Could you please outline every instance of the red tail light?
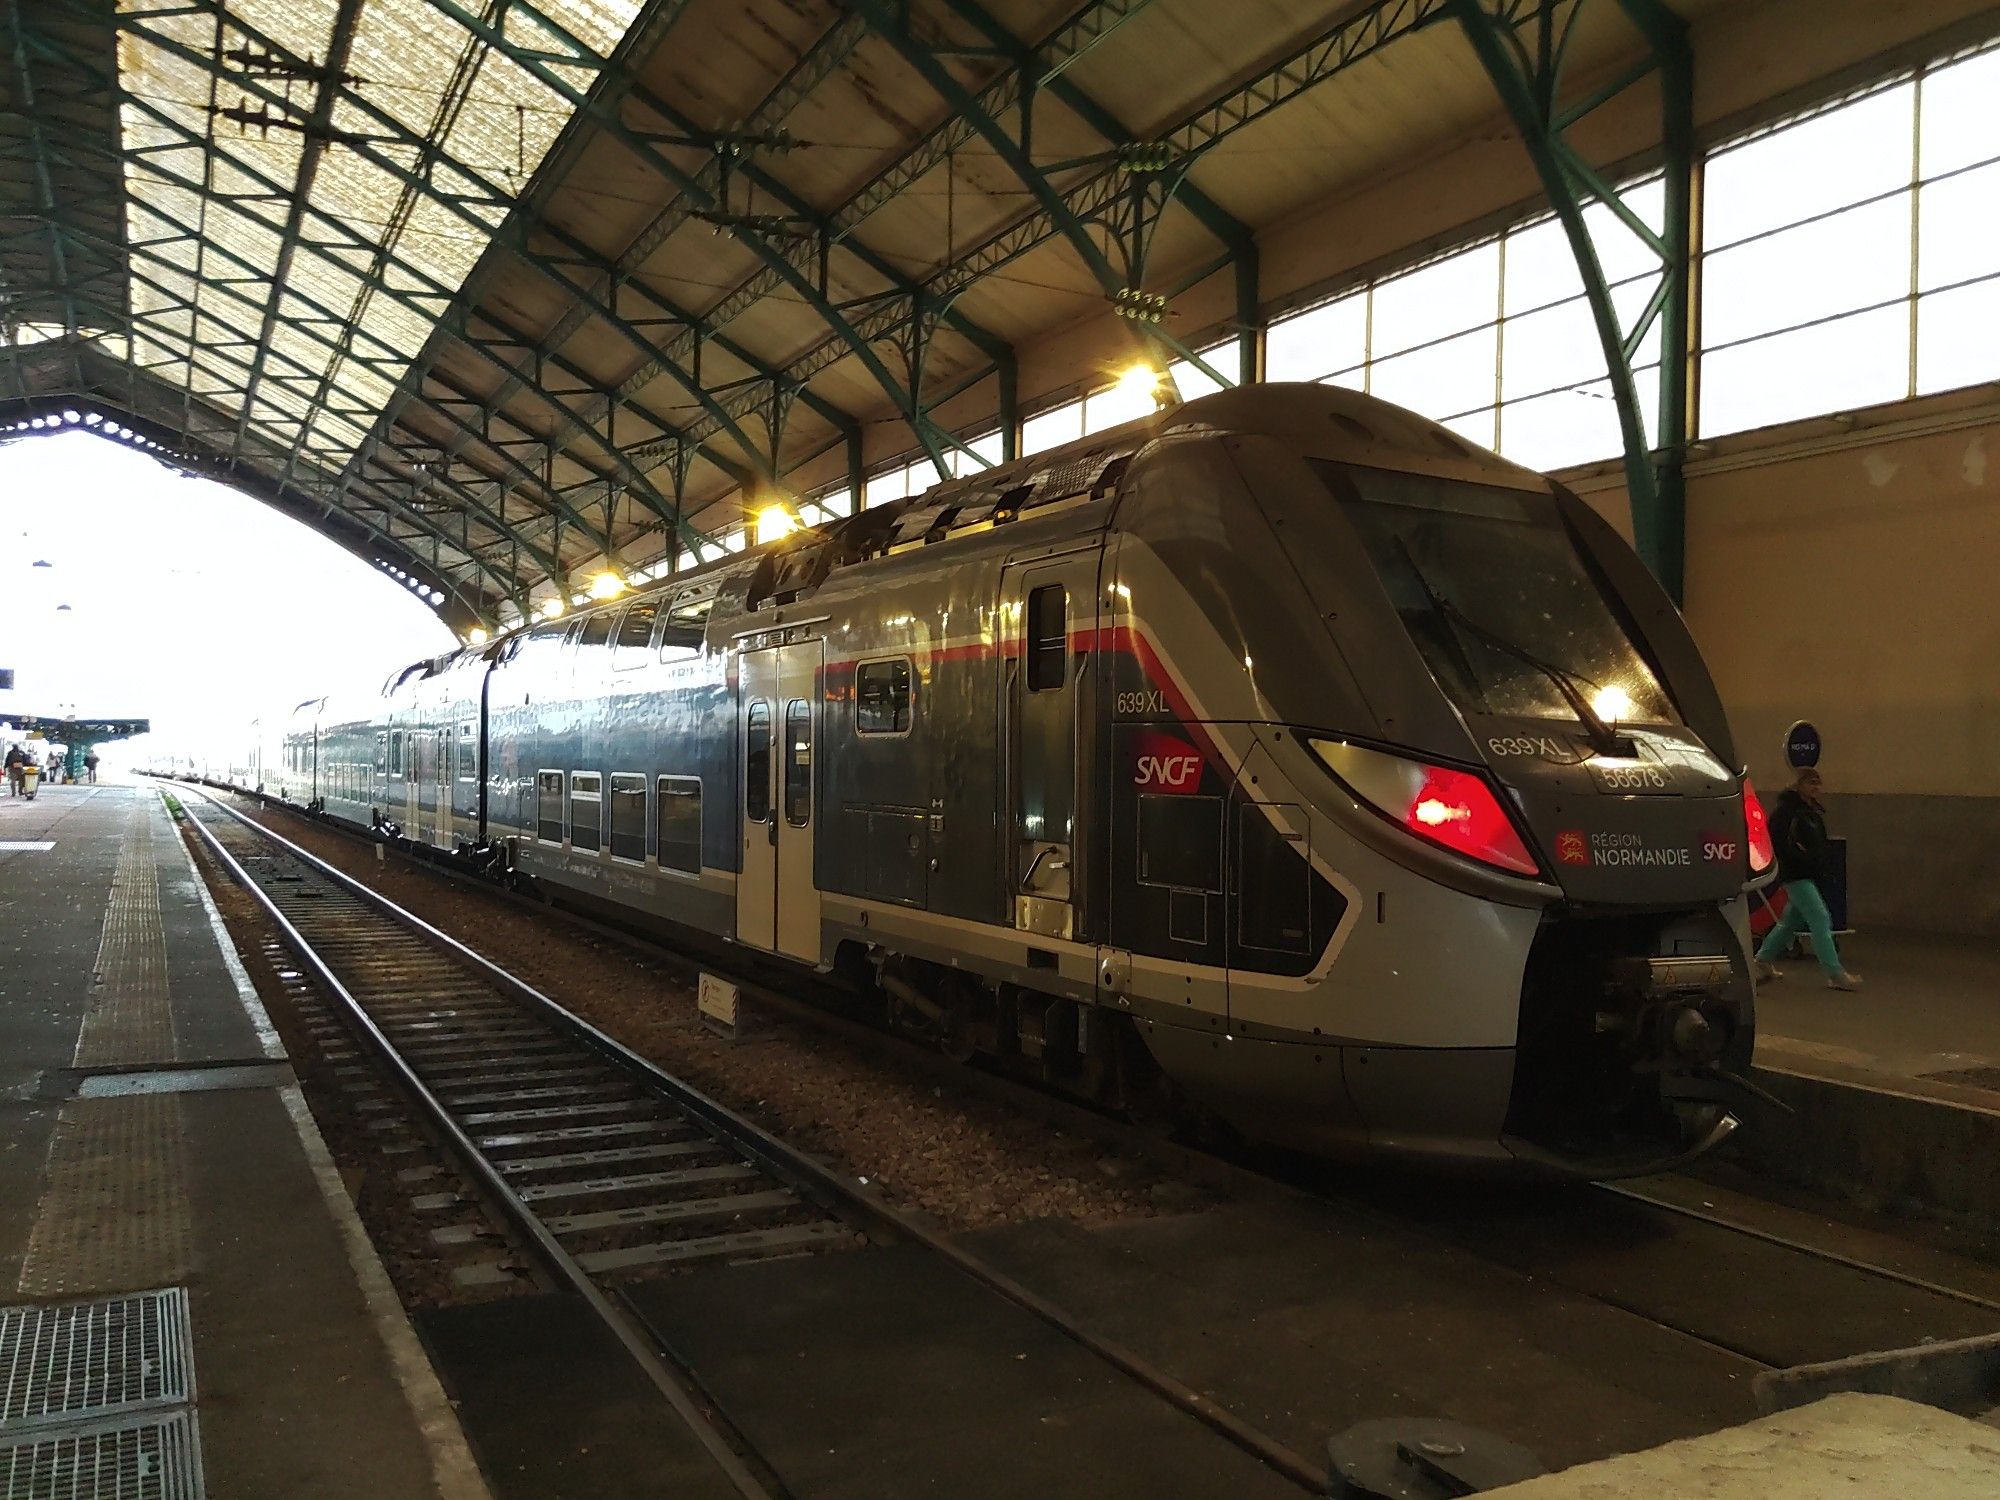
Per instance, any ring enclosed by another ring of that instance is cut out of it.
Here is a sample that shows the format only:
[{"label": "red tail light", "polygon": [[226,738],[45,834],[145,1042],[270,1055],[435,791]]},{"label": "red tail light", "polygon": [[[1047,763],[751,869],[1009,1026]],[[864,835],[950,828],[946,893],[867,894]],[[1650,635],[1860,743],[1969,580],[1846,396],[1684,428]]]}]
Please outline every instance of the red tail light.
[{"label": "red tail light", "polygon": [[1775,854],[1766,813],[1749,778],[1744,777],[1742,794],[1746,828],[1746,843],[1750,871],[1753,876],[1765,873],[1774,864]]},{"label": "red tail light", "polygon": [[1516,874],[1539,876],[1541,869],[1491,786],[1479,775],[1449,768],[1428,765],[1342,742],[1314,740],[1312,746],[1351,790],[1411,834],[1472,860]]}]

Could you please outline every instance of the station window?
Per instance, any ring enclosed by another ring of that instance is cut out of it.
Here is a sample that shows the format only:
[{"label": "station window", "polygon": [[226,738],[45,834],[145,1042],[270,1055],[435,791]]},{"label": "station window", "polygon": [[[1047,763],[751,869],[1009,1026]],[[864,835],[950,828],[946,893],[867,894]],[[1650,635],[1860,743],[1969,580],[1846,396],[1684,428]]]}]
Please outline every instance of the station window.
[{"label": "station window", "polygon": [[861,662],[856,671],[856,728],[858,733],[870,735],[900,734],[908,732],[912,723],[911,666],[907,657]]},{"label": "station window", "polygon": [[475,721],[460,721],[457,731],[457,775],[460,780],[478,780],[478,742]]},{"label": "station window", "polygon": [[1142,794],[1138,799],[1138,879],[1142,884],[1217,894],[1222,890],[1223,800],[1217,796]]},{"label": "station window", "polygon": [[771,704],[758,699],[750,705],[746,719],[744,806],[746,820],[754,824],[768,821],[771,811],[772,739]]},{"label": "station window", "polygon": [[1032,693],[1064,687],[1067,677],[1068,643],[1066,589],[1058,583],[1031,589],[1027,603],[1027,687]]},{"label": "station window", "polygon": [[542,770],[537,773],[537,836],[540,841],[561,844],[564,834],[564,774],[559,770]]},{"label": "station window", "polygon": [[602,814],[601,777],[599,773],[577,771],[571,773],[570,814],[570,842],[573,850],[595,852],[601,848]]},{"label": "station window", "polygon": [[643,863],[645,855],[646,807],[646,785],[644,775],[635,773],[614,773],[610,779],[610,851],[614,857]]},{"label": "station window", "polygon": [[1272,823],[1272,814],[1285,817],[1290,825],[1303,830],[1307,825],[1298,807],[1266,807],[1256,804],[1239,807],[1236,879],[1238,941],[1245,947],[1292,953],[1308,952],[1310,944],[1310,869],[1306,834],[1284,830]]},{"label": "station window", "polygon": [[812,787],[812,711],[807,701],[794,699],[788,705],[786,711],[786,737],[784,805],[787,822],[796,827],[805,827],[811,821]]},{"label": "station window", "polygon": [[695,874],[701,869],[702,783],[698,777],[662,776],[657,779],[657,841],[659,862],[662,868]]}]

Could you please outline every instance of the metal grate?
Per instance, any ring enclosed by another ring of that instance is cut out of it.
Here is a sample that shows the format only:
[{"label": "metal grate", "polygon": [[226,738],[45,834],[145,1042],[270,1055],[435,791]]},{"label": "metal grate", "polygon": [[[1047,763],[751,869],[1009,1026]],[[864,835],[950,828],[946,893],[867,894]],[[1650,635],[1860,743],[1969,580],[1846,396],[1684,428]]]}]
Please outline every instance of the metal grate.
[{"label": "metal grate", "polygon": [[100,1419],[146,1408],[187,1404],[194,1398],[187,1296],[183,1288],[173,1288],[104,1300],[58,1305],[0,1307],[0,1443],[13,1438],[23,1429]]},{"label": "metal grate", "polygon": [[90,1426],[51,1430],[10,1443],[0,1439],[0,1500],[203,1500],[204,1493],[196,1427],[189,1413],[178,1412],[160,1416],[133,1415]]}]

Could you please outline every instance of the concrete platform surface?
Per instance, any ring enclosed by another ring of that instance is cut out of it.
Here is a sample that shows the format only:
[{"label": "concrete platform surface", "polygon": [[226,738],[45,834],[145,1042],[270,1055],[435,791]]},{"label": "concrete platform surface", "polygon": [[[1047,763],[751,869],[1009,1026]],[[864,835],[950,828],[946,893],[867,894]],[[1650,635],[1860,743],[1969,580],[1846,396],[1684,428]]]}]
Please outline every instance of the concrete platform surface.
[{"label": "concrete platform surface", "polygon": [[1844,941],[1843,956],[1866,980],[1861,992],[1828,991],[1813,959],[1786,961],[1784,978],[1758,988],[1759,1065],[1871,1075],[1890,1085],[1972,1090],[1990,1095],[1993,1107],[2000,1108],[2000,934],[1993,941],[1887,932],[1861,934]]},{"label": "concrete platform surface", "polygon": [[[193,1388],[109,1420],[101,1397],[69,1392],[67,1410],[24,1416],[18,1403],[0,1409],[0,1468],[112,1420],[179,1423],[211,1495],[476,1498],[486,1493],[452,1414],[340,1184],[294,1080],[157,790],[103,785],[44,788],[34,801],[0,796],[0,923],[8,949],[0,974],[0,1340],[16,1331],[15,1379],[63,1361],[19,1331],[55,1327],[54,1304],[86,1304],[93,1316],[126,1317],[132,1294],[185,1289],[169,1332],[192,1344]],[[113,1346],[111,1374],[126,1355]]]},{"label": "concrete platform surface", "polygon": [[1893,1397],[1847,1393],[1754,1422],[1485,1492],[1493,1500],[1718,1500],[1824,1500],[1833,1495],[1886,1500],[1989,1500],[2000,1492],[2000,1432],[1984,1424]]}]

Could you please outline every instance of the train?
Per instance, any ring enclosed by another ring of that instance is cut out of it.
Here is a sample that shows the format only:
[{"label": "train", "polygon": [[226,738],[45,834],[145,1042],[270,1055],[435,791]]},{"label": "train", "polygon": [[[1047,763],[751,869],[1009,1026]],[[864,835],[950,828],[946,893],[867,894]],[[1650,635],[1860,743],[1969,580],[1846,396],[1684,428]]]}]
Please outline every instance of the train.
[{"label": "train", "polygon": [[668,935],[690,933],[870,984],[884,1025],[1148,1121],[1205,1120],[1248,1140],[1310,1153],[1592,1179],[1651,1171],[1709,1149],[1750,1115],[1754,1004],[1746,903],[1774,866],[1763,810],[1738,760],[1718,691],[1678,610],[1617,531],[1568,489],[1407,410],[1336,386],[1267,384],[1229,390],[792,535],[493,641],[408,665],[365,701],[310,700],[216,778]]}]

